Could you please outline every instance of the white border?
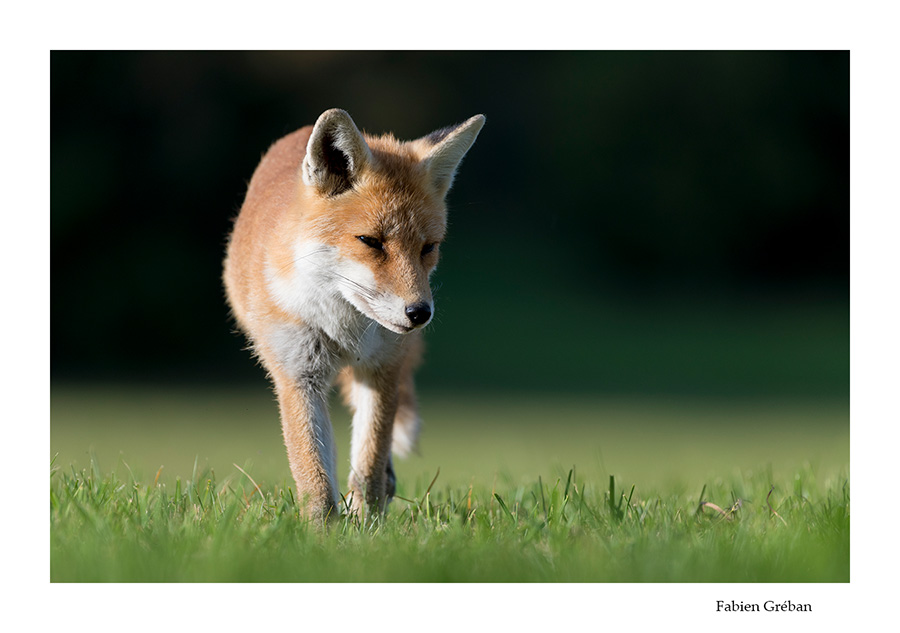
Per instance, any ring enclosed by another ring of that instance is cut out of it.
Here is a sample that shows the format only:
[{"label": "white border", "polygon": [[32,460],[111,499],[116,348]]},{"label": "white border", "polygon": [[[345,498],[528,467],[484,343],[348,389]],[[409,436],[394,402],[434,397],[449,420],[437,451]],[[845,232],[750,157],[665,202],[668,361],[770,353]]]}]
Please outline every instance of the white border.
[{"label": "white border", "polygon": [[[3,421],[13,431],[5,445],[4,580],[8,611],[4,620],[77,631],[122,628],[152,631],[227,625],[229,631],[269,625],[318,629],[332,625],[384,630],[423,628],[439,631],[494,628],[547,631],[578,624],[590,631],[618,627],[647,631],[651,626],[726,627],[730,630],[848,629],[892,613],[894,583],[885,574],[896,566],[896,502],[886,467],[892,464],[897,408],[891,396],[897,388],[897,281],[898,147],[895,19],[883,10],[887,2],[639,2],[598,5],[569,1],[546,4],[463,2],[428,9],[423,2],[351,3],[327,4],[175,2],[129,5],[118,2],[42,3],[8,9],[2,65],[5,193],[2,264],[6,306],[2,320],[7,338]],[[386,47],[409,49],[718,49],[851,49],[852,72],[852,455],[854,508],[851,585],[346,585],[109,585],[49,585],[48,531],[44,487],[49,427],[49,50],[74,48],[365,49]],[[772,598],[813,603],[813,614],[715,614],[715,599],[754,601]],[[318,618],[297,617],[304,604],[315,604]]]}]

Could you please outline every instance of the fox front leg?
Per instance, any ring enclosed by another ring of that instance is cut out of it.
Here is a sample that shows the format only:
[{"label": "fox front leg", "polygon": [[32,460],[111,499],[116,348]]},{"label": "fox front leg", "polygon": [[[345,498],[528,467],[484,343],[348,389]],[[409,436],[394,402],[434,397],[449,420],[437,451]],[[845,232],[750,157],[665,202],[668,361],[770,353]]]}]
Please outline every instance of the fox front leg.
[{"label": "fox front leg", "polygon": [[277,392],[284,438],[291,471],[296,484],[301,513],[316,522],[335,519],[339,514],[339,496],[336,479],[336,451],[331,424],[328,415],[325,391],[279,371],[271,371]]},{"label": "fox front leg", "polygon": [[351,400],[354,411],[352,424],[350,485],[351,509],[363,519],[367,513],[383,513],[395,491],[395,478],[391,460],[391,450],[393,426],[398,404],[398,392],[395,371],[365,373],[356,368],[351,389]]}]

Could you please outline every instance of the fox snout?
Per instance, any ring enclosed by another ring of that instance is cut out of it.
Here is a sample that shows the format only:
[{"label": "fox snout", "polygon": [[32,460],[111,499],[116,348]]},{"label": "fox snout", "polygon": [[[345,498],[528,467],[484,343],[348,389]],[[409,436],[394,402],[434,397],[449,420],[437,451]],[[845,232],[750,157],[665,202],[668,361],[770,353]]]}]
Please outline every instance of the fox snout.
[{"label": "fox snout", "polygon": [[433,312],[432,306],[429,303],[422,301],[407,305],[405,312],[406,315],[413,327],[424,326],[429,322],[432,316]]}]

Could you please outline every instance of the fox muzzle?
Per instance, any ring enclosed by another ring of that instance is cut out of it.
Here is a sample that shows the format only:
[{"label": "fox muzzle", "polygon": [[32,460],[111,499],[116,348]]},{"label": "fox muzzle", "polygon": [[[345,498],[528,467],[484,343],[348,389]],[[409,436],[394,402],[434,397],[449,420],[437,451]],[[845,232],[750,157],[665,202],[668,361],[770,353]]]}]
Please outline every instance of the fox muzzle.
[{"label": "fox muzzle", "polygon": [[414,327],[426,324],[431,319],[432,313],[432,308],[427,302],[417,302],[406,307],[405,314]]}]

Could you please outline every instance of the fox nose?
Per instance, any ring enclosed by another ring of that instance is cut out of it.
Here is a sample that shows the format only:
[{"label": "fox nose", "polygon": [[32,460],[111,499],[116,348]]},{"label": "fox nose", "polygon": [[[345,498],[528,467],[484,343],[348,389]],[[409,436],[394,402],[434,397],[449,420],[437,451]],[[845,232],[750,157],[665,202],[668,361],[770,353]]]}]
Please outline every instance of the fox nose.
[{"label": "fox nose", "polygon": [[424,302],[417,302],[406,307],[405,312],[407,316],[413,325],[421,325],[425,323],[430,319],[432,312],[430,305]]}]

